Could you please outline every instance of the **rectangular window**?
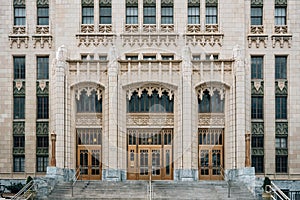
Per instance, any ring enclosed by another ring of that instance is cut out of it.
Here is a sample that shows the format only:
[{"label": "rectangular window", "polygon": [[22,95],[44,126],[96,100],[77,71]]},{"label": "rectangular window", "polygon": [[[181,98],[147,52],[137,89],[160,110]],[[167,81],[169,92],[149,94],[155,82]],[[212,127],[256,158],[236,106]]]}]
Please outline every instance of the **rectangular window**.
[{"label": "rectangular window", "polygon": [[264,173],[264,156],[262,155],[252,155],[252,167],[256,168],[255,169],[255,173]]},{"label": "rectangular window", "polygon": [[13,57],[14,73],[14,79],[25,79],[25,58],[24,56],[22,57]]},{"label": "rectangular window", "polygon": [[23,155],[19,156],[15,156],[13,157],[14,161],[13,166],[14,164],[13,168],[14,172],[24,172],[25,170],[25,156]]},{"label": "rectangular window", "polygon": [[287,173],[288,160],[288,156],[286,155],[276,155],[276,173]]},{"label": "rectangular window", "polygon": [[199,55],[193,55],[192,58],[192,60],[197,61],[201,60],[201,56]]},{"label": "rectangular window", "polygon": [[14,5],[14,25],[21,26],[25,26],[26,22],[26,12],[25,5]]},{"label": "rectangular window", "polygon": [[40,97],[37,97],[37,118],[40,119],[48,119],[49,117],[49,100],[48,96],[44,96]]},{"label": "rectangular window", "polygon": [[253,96],[251,98],[251,118],[254,119],[263,119],[263,97],[259,97]]},{"label": "rectangular window", "polygon": [[37,136],[37,147],[40,148],[48,148],[49,146],[49,137],[47,136]]},{"label": "rectangular window", "polygon": [[13,137],[14,145],[15,148],[24,148],[25,146],[25,136],[23,135],[21,136],[15,136]]},{"label": "rectangular window", "polygon": [[144,2],[143,12],[144,16],[143,21],[144,24],[156,24],[156,5],[155,3],[149,4],[145,4]]},{"label": "rectangular window", "polygon": [[174,60],[174,56],[172,55],[163,55],[161,56],[162,60]]},{"label": "rectangular window", "polygon": [[161,24],[173,24],[173,4],[169,3],[170,4],[162,4],[161,7]]},{"label": "rectangular window", "polygon": [[263,7],[261,6],[257,6],[251,5],[251,25],[262,25],[263,23]]},{"label": "rectangular window", "polygon": [[38,4],[37,11],[37,24],[40,25],[49,25],[49,6],[47,5],[45,6],[44,4],[43,6],[39,5]]},{"label": "rectangular window", "polygon": [[128,4],[126,6],[126,24],[138,24],[138,4],[134,5]]},{"label": "rectangular window", "polygon": [[263,79],[263,56],[251,56],[251,79]]},{"label": "rectangular window", "polygon": [[188,6],[188,24],[200,24],[200,4],[198,3],[192,3],[194,4],[189,3]]},{"label": "rectangular window", "polygon": [[49,58],[48,56],[46,57],[37,57],[37,78],[38,80],[43,79],[49,79]]},{"label": "rectangular window", "polygon": [[286,7],[281,7],[275,6],[275,25],[286,25]]},{"label": "rectangular window", "polygon": [[275,56],[275,79],[287,79],[287,56]]},{"label": "rectangular window", "polygon": [[206,60],[211,60],[211,58],[214,60],[218,60],[218,56],[219,58],[218,54],[206,54]]},{"label": "rectangular window", "polygon": [[252,135],[251,146],[253,148],[263,148],[264,146],[264,139],[263,135]]},{"label": "rectangular window", "polygon": [[208,6],[207,4],[206,9],[206,24],[215,24],[219,23],[217,21],[218,16],[217,13],[218,13],[217,8],[218,10],[217,5],[210,5]]},{"label": "rectangular window", "polygon": [[138,60],[138,56],[137,55],[135,56],[126,56],[126,60]]},{"label": "rectangular window", "polygon": [[100,4],[99,13],[100,11],[100,21],[99,19],[100,24],[111,24],[112,22],[112,9],[111,4]]},{"label": "rectangular window", "polygon": [[275,146],[277,148],[282,148],[286,149],[287,147],[287,137],[276,137],[276,141]]},{"label": "rectangular window", "polygon": [[82,24],[94,24],[94,6],[92,5],[82,5]]},{"label": "rectangular window", "polygon": [[25,97],[14,97],[14,119],[25,119]]},{"label": "rectangular window", "polygon": [[37,163],[36,161],[37,165],[37,172],[45,172],[47,171],[48,161],[48,156],[37,156]]},{"label": "rectangular window", "polygon": [[276,119],[287,119],[287,96],[276,96],[275,98],[276,108],[275,112],[276,114]]},{"label": "rectangular window", "polygon": [[152,56],[143,56],[143,60],[156,60],[156,56],[154,55]]}]

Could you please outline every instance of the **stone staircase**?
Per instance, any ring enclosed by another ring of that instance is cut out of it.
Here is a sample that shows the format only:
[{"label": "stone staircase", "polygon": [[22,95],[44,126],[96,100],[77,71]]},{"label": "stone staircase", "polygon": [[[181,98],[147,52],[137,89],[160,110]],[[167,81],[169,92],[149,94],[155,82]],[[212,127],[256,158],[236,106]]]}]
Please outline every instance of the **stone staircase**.
[{"label": "stone staircase", "polygon": [[[225,199],[232,200],[256,200],[246,188],[236,184],[232,184],[231,191],[231,197],[228,199],[228,189],[226,181],[210,181],[188,182],[155,181],[152,181],[152,188],[153,191],[151,195],[152,199],[163,199],[167,200],[176,199],[181,199],[218,200]],[[58,184],[47,199],[55,200],[60,199],[89,199],[87,200],[98,199],[150,199],[149,188],[149,181],[136,181],[114,182],[90,181],[78,181],[75,185],[72,198],[72,187],[70,183]]]}]

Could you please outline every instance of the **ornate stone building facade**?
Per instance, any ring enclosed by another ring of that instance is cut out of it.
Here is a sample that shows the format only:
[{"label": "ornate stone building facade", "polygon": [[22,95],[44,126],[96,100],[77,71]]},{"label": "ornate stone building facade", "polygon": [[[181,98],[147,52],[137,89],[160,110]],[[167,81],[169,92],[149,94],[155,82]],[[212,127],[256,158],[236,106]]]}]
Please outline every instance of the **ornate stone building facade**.
[{"label": "ornate stone building facade", "polygon": [[23,179],[29,176],[44,176],[51,157],[51,133],[56,133],[56,167],[67,169],[80,169],[84,179],[103,180],[203,180],[221,180],[223,170],[240,169],[253,166],[257,176],[268,176],[273,179],[296,180],[300,178],[299,141],[300,108],[299,79],[299,25],[298,21],[300,2],[296,0],[230,0],[225,3],[215,0],[83,0],[79,1],[27,0],[0,1],[0,43],[2,64],[0,78],[1,97],[0,110],[0,179]]}]

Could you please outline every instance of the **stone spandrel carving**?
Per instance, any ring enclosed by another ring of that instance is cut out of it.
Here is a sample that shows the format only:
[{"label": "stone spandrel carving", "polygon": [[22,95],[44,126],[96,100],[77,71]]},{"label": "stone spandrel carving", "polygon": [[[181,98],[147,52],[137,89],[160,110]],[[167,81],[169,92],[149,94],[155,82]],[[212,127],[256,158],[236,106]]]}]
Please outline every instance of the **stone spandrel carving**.
[{"label": "stone spandrel carving", "polygon": [[14,0],[13,3],[14,1],[14,6],[25,6],[26,4],[25,0]]},{"label": "stone spandrel carving", "polygon": [[251,5],[262,6],[263,6],[263,0],[251,0]]},{"label": "stone spandrel carving", "polygon": [[13,122],[13,134],[16,135],[24,135],[25,133],[25,122]]},{"label": "stone spandrel carving", "polygon": [[36,134],[39,135],[48,135],[49,133],[49,123],[47,122],[37,122],[36,125]]},{"label": "stone spandrel carving", "polygon": [[221,127],[225,126],[225,115],[223,114],[208,114],[202,113],[198,115],[198,126],[223,126]]},{"label": "stone spandrel carving", "polygon": [[258,135],[263,135],[264,133],[264,123],[262,122],[252,122],[251,125],[251,134]]},{"label": "stone spandrel carving", "polygon": [[102,114],[96,114],[92,113],[94,114],[77,114],[76,117],[76,122],[75,122],[77,127],[80,126],[78,127],[98,126],[102,126]]},{"label": "stone spandrel carving", "polygon": [[24,96],[25,94],[25,87],[26,89],[25,84],[26,84],[25,81],[20,80],[16,80],[15,82],[14,80],[13,91],[14,96]]},{"label": "stone spandrel carving", "polygon": [[148,114],[127,114],[126,121],[127,126],[173,126],[174,124],[174,118],[173,114],[150,114],[146,113]]},{"label": "stone spandrel carving", "polygon": [[285,80],[277,80],[275,83],[275,94],[278,95],[288,95],[288,82]]},{"label": "stone spandrel carving", "polygon": [[278,6],[287,6],[287,0],[275,0],[275,5]]},{"label": "stone spandrel carving", "polygon": [[100,0],[99,2],[101,7],[101,5],[104,6],[111,6],[111,0]]},{"label": "stone spandrel carving", "polygon": [[276,136],[277,135],[288,135],[288,122],[276,122],[275,129]]},{"label": "stone spandrel carving", "polygon": [[93,6],[94,4],[94,0],[82,0],[82,5],[85,6]]},{"label": "stone spandrel carving", "polygon": [[129,88],[127,91],[127,96],[128,100],[131,100],[131,98],[134,92],[137,92],[139,98],[141,98],[143,91],[146,90],[148,95],[148,96],[152,96],[154,90],[158,91],[159,98],[161,98],[163,94],[163,92],[167,92],[168,94],[169,100],[171,100],[173,99],[174,91],[173,89],[165,87],[152,85],[146,85],[136,88]]},{"label": "stone spandrel carving", "polygon": [[49,6],[49,0],[37,0],[37,5],[40,6]]},{"label": "stone spandrel carving", "polygon": [[139,5],[138,4],[138,0],[126,0],[126,5],[135,6]]},{"label": "stone spandrel carving", "polygon": [[254,95],[264,95],[264,82],[261,80],[254,80],[256,81],[252,81],[251,84],[251,94]]}]

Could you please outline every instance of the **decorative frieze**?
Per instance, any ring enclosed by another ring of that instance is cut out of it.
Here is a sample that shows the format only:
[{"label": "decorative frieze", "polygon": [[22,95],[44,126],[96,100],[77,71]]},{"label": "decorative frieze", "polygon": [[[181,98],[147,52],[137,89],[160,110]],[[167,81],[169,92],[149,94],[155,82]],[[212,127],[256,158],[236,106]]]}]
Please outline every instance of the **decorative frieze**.
[{"label": "decorative frieze", "polygon": [[99,33],[112,33],[112,25],[99,25]]},{"label": "decorative frieze", "polygon": [[175,28],[173,24],[168,25],[164,24],[165,25],[161,25],[160,30],[161,33],[170,33],[174,32]]},{"label": "decorative frieze", "polygon": [[105,47],[109,45],[113,45],[114,44],[115,36],[113,35],[102,35],[98,34],[86,35],[78,34],[76,35],[78,42],[78,47],[83,46],[84,46],[88,47],[93,45],[93,46],[97,47],[101,45],[105,46]]},{"label": "decorative frieze", "polygon": [[290,48],[291,48],[292,42],[292,35],[288,34],[281,34],[275,35],[275,34],[271,36],[272,42],[272,47],[274,48],[276,47],[276,43],[277,45],[278,43],[280,48],[284,48],[284,44],[287,44],[287,47]]},{"label": "decorative frieze", "polygon": [[89,97],[92,93],[94,90],[96,93],[98,101],[99,100],[101,99],[104,92],[103,89],[102,90],[99,86],[93,85],[86,85],[82,87],[81,86],[77,86],[75,90],[75,95],[77,100],[80,100],[81,93],[84,91],[85,91],[87,96]]},{"label": "decorative frieze", "polygon": [[224,114],[212,113],[201,113],[199,114],[198,115],[198,126],[202,126],[201,127],[205,126],[205,127],[209,126],[214,127],[212,126],[223,127],[225,126],[225,116]]},{"label": "decorative frieze", "polygon": [[262,122],[252,122],[251,125],[251,134],[256,135],[263,135],[264,133],[264,123]]},{"label": "decorative frieze", "polygon": [[102,114],[98,113],[77,113],[76,116],[76,127],[91,127],[89,126],[97,127],[102,126]]},{"label": "decorative frieze", "polygon": [[278,155],[288,155],[288,149],[279,148],[275,150],[277,156]]},{"label": "decorative frieze", "polygon": [[263,6],[263,0],[251,0],[251,5],[256,6]]},{"label": "decorative frieze", "polygon": [[16,43],[17,47],[17,48],[21,48],[21,45],[24,44],[25,48],[29,48],[28,47],[29,36],[27,35],[27,31],[25,26],[13,26],[13,29],[9,37],[10,48],[12,48],[14,43]]},{"label": "decorative frieze", "polygon": [[185,35],[186,46],[190,44],[194,46],[199,46],[199,45],[204,47],[205,46],[209,45],[213,47],[213,46],[217,45],[222,46],[223,44],[223,34],[201,34],[197,35]]},{"label": "decorative frieze", "polygon": [[49,5],[49,0],[37,0],[37,5],[40,7],[48,7]]},{"label": "decorative frieze", "polygon": [[82,0],[82,5],[85,6],[93,6],[94,4],[94,0]]},{"label": "decorative frieze", "polygon": [[276,122],[275,127],[275,131],[276,135],[288,135],[288,123],[286,122]]},{"label": "decorative frieze", "polygon": [[36,93],[38,96],[42,96],[49,95],[49,81],[39,80],[38,82],[37,80],[36,87]]},{"label": "decorative frieze", "polygon": [[177,46],[178,35],[176,34],[160,34],[162,35],[156,34],[152,34],[154,35],[149,34],[135,35],[130,34],[130,35],[125,34],[121,36],[123,46],[125,46],[127,45],[131,47],[136,46],[140,47],[144,46],[149,47],[154,46],[161,47],[162,45],[166,45],[164,46],[168,47],[171,45]]},{"label": "decorative frieze", "polygon": [[82,24],[81,27],[81,31],[79,32],[84,33],[94,33],[95,31],[94,25],[92,24]]},{"label": "decorative frieze", "polygon": [[15,80],[13,83],[13,95],[16,96],[24,96],[25,94],[25,81],[19,80]]},{"label": "decorative frieze", "polygon": [[275,6],[287,6],[287,0],[275,0]]},{"label": "decorative frieze", "polygon": [[49,135],[49,123],[47,122],[36,122],[36,135]]},{"label": "decorative frieze", "polygon": [[278,80],[276,81],[275,82],[275,94],[278,95],[288,95],[288,84],[287,80]]},{"label": "decorative frieze", "polygon": [[13,135],[24,135],[25,133],[25,122],[13,122]]},{"label": "decorative frieze", "polygon": [[251,151],[252,156],[253,155],[260,156],[264,156],[264,149],[262,148],[252,148]]},{"label": "decorative frieze", "polygon": [[264,82],[261,80],[254,80],[256,81],[252,81],[251,84],[251,94],[254,95],[264,95]]},{"label": "decorative frieze", "polygon": [[14,0],[13,2],[14,6],[25,6],[26,4],[25,5],[25,0]]},{"label": "decorative frieze", "polygon": [[49,149],[46,147],[37,147],[36,150],[36,154],[42,156],[42,155],[47,156],[49,152]]},{"label": "decorative frieze", "polygon": [[189,34],[201,33],[201,25],[200,24],[196,24],[192,25],[188,24],[190,25],[187,25],[186,29],[186,33]]},{"label": "decorative frieze", "polygon": [[24,155],[25,153],[25,148],[23,147],[14,147],[13,150],[13,155]]},{"label": "decorative frieze", "polygon": [[126,5],[129,6],[138,6],[138,0],[126,0]]},{"label": "decorative frieze", "polygon": [[132,114],[127,114],[126,120],[127,126],[174,126],[174,115],[172,114],[168,114],[146,113],[142,113],[134,114],[130,113]]}]

